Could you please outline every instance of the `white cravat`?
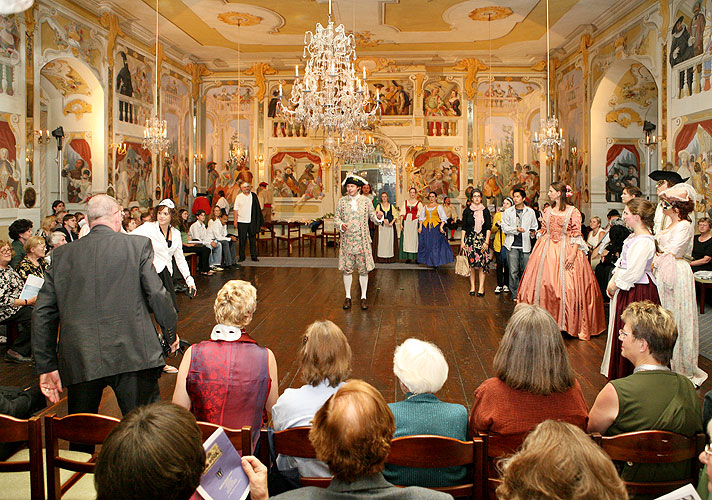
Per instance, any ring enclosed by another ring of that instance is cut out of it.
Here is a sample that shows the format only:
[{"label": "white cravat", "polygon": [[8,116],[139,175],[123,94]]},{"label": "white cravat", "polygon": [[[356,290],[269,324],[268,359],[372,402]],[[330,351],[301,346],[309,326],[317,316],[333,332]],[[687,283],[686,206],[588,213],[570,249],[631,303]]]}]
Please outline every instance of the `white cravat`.
[{"label": "white cravat", "polygon": [[360,194],[357,194],[357,195],[353,197],[349,196],[350,200],[350,204],[352,211],[356,212],[358,208],[358,201],[357,201],[360,196]]}]

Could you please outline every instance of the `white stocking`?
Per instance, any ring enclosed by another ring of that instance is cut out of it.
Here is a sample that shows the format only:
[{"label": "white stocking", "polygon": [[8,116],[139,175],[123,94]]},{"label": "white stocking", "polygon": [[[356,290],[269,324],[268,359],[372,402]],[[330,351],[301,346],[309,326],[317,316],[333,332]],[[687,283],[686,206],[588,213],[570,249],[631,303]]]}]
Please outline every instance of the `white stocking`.
[{"label": "white stocking", "polygon": [[359,275],[359,279],[361,290],[361,297],[362,299],[366,299],[367,294],[368,282],[368,274],[364,275]]},{"label": "white stocking", "polygon": [[350,300],[351,296],[352,274],[344,274],[343,277],[344,284],[346,296]]}]

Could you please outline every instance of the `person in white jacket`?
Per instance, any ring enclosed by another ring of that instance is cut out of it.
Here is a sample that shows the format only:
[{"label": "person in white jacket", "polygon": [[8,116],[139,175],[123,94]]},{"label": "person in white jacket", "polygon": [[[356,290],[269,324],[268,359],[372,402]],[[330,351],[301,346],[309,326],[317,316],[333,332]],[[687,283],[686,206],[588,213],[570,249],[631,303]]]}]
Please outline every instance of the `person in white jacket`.
[{"label": "person in white jacket", "polygon": [[196,213],[196,221],[190,226],[188,234],[191,241],[200,242],[202,243],[212,251],[209,260],[209,264],[212,270],[216,271],[220,271],[224,270],[220,266],[222,259],[222,245],[215,239],[210,236],[204,223],[206,216],[205,210],[198,210]]},{"label": "person in white jacket", "polygon": [[538,228],[536,215],[532,208],[526,206],[524,202],[526,192],[521,188],[516,188],[511,191],[514,205],[504,211],[501,222],[501,229],[506,236],[504,244],[508,251],[509,279],[509,285],[513,300],[516,300],[520,279],[527,265],[532,248],[530,237],[534,236]]},{"label": "person in white jacket", "polygon": [[222,254],[224,258],[225,266],[229,268],[234,268],[239,267],[236,260],[235,242],[237,238],[227,233],[227,214],[223,214],[220,207],[216,205],[213,209],[207,229],[209,238],[213,239],[222,246]]}]

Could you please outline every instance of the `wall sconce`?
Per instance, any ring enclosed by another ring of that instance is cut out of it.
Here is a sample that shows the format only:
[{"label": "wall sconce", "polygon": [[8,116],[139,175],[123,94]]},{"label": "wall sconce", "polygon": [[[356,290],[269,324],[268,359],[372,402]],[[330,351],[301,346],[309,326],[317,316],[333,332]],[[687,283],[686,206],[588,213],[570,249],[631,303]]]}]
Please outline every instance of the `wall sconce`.
[{"label": "wall sconce", "polygon": [[574,159],[577,158],[578,154],[578,150],[576,146],[572,146],[574,147],[571,147],[571,154]]},{"label": "wall sconce", "polygon": [[194,159],[199,162],[200,160],[201,162],[203,158],[203,154],[201,153],[197,153],[195,154],[194,155]]},{"label": "wall sconce", "polygon": [[262,166],[264,161],[264,157],[262,154],[255,156],[255,162],[260,166]]},{"label": "wall sconce", "polygon": [[646,131],[644,144],[646,147],[654,149],[655,147],[658,143],[658,137],[655,135],[651,135],[649,131]]},{"label": "wall sconce", "polygon": [[470,162],[474,161],[475,160],[477,156],[476,152],[472,151],[468,151],[467,154],[467,161]]},{"label": "wall sconce", "polygon": [[35,130],[34,132],[37,136],[38,145],[39,144],[45,144],[49,142],[51,138],[51,135],[49,130],[41,131],[43,130]]},{"label": "wall sconce", "polygon": [[112,143],[109,147],[115,149],[117,154],[120,155],[125,155],[127,151],[127,147],[126,143],[122,143],[120,144],[116,143]]}]

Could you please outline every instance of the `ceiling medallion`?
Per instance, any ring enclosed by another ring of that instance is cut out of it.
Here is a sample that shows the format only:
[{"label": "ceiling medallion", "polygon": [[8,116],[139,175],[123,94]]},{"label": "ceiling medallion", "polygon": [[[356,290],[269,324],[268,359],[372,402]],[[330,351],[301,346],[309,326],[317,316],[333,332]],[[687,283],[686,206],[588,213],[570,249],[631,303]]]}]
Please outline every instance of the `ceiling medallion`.
[{"label": "ceiling medallion", "polygon": [[495,21],[505,19],[514,13],[510,7],[490,6],[492,7],[483,7],[472,10],[468,15],[473,21]]},{"label": "ceiling medallion", "polygon": [[219,20],[226,24],[231,25],[237,26],[238,24],[242,26],[251,26],[255,25],[260,24],[263,19],[258,16],[243,12],[224,12],[217,16]]}]

